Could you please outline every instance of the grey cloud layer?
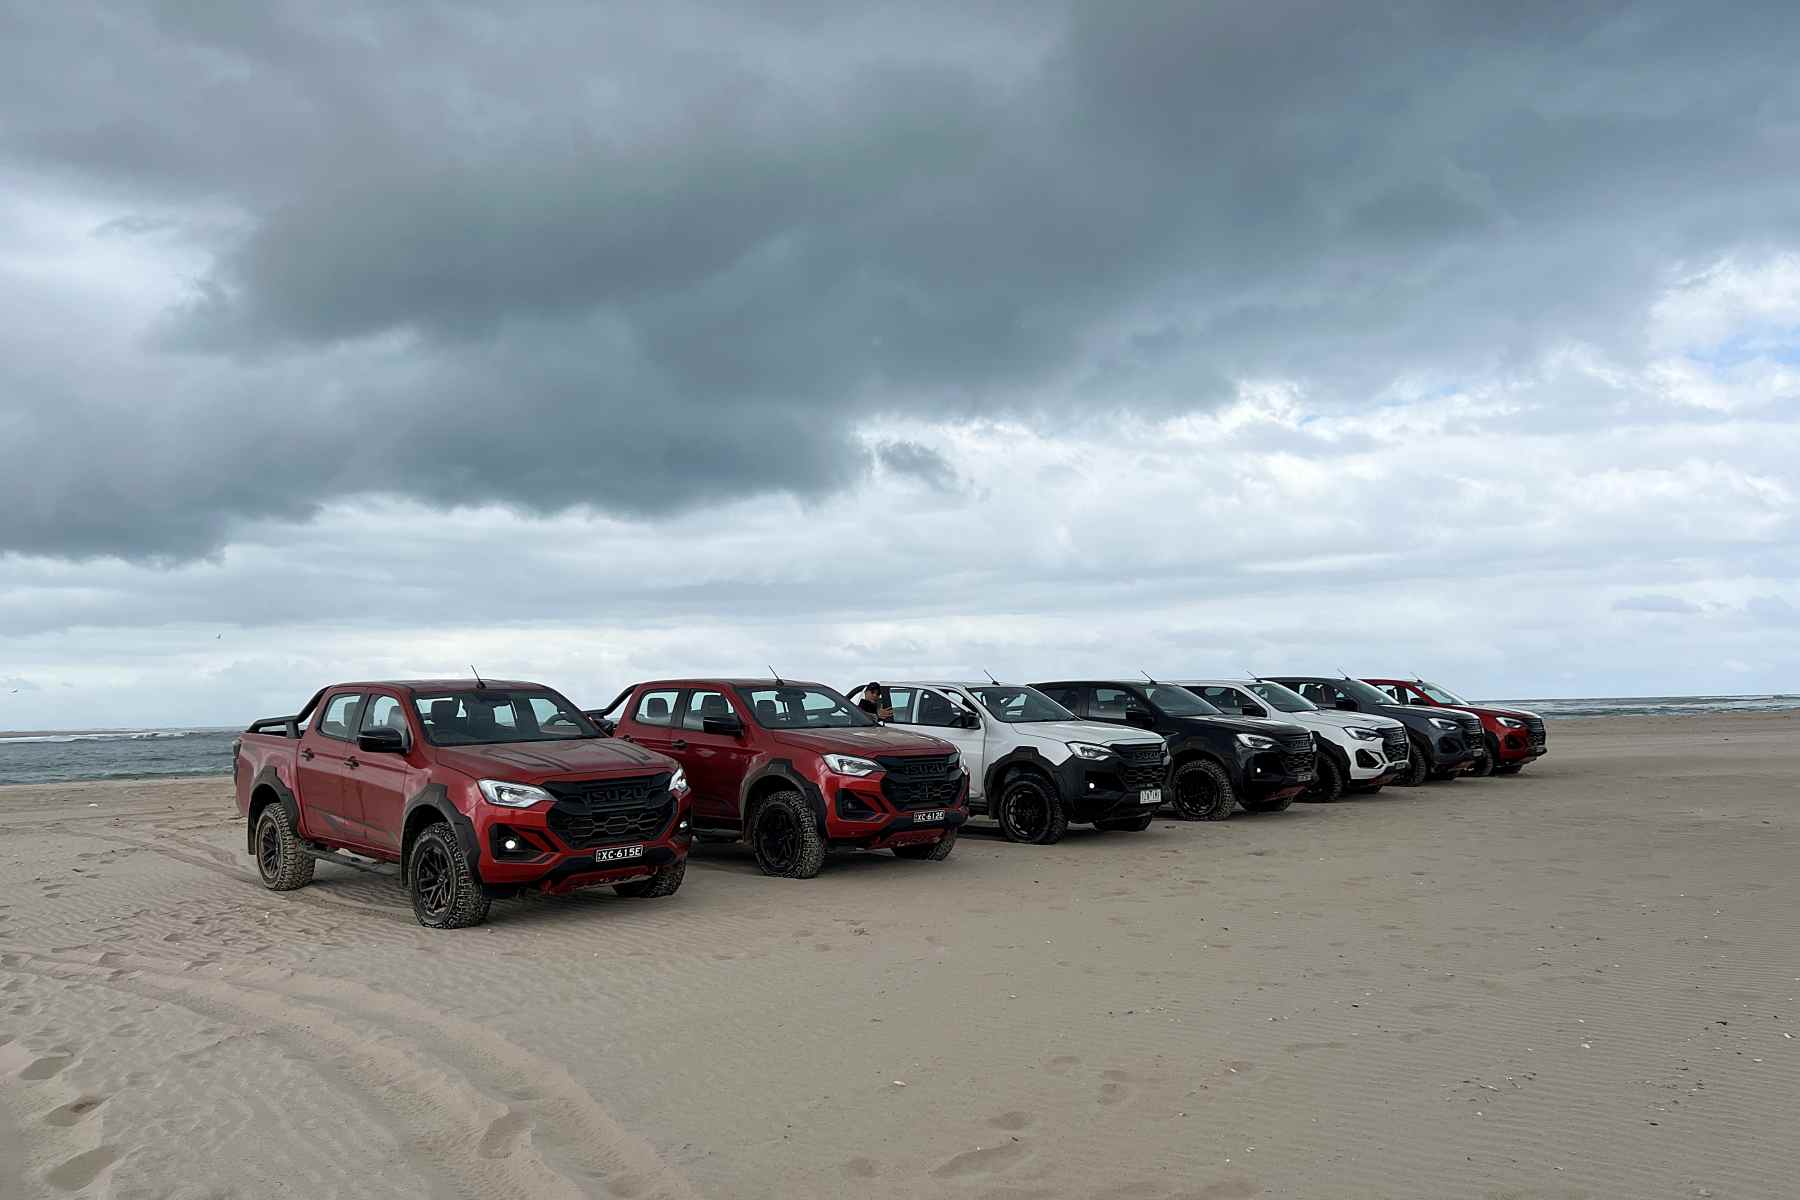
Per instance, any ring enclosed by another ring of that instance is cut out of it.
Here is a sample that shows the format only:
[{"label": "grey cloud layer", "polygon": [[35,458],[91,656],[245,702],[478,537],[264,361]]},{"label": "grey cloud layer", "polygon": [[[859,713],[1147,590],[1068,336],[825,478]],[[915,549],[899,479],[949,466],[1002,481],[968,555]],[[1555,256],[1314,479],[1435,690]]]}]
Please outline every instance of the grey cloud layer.
[{"label": "grey cloud layer", "polygon": [[[1322,403],[1351,405],[1405,378],[1426,387],[1524,367],[1571,338],[1630,355],[1648,299],[1678,271],[1800,239],[1800,193],[1773,163],[1800,161],[1800,45],[1784,4],[1392,5],[765,5],[376,4],[9,6],[0,17],[0,171],[29,191],[106,210],[96,237],[185,238],[208,264],[164,317],[105,346],[40,340],[0,364],[0,429],[36,471],[0,481],[0,552],[185,558],[216,550],[243,519],[298,518],[358,492],[391,492],[440,505],[496,501],[543,513],[577,505],[648,516],[745,494],[829,492],[880,464],[950,488],[956,479],[921,446],[898,442],[869,453],[851,433],[875,414],[948,416],[1207,407],[1243,378],[1294,379]],[[3,272],[4,307],[30,301]]]}]

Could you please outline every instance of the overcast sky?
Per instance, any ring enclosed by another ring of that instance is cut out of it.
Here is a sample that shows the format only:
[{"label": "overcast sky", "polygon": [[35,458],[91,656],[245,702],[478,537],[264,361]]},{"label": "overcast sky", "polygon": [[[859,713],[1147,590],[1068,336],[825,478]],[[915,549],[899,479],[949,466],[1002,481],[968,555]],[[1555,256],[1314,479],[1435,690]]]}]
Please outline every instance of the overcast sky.
[{"label": "overcast sky", "polygon": [[469,2],[0,3],[0,728],[231,723],[293,709],[317,686],[346,677],[482,672],[543,679],[588,704],[652,674],[778,670],[844,685],[878,675],[1414,671],[1483,697],[1800,690],[1800,28],[1789,3],[1229,3]]}]

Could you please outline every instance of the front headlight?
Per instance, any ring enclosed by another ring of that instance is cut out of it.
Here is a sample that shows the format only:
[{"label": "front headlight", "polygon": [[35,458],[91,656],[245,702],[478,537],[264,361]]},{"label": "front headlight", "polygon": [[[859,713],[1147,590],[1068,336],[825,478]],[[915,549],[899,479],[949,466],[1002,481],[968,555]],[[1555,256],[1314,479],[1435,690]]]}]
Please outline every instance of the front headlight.
[{"label": "front headlight", "polygon": [[1376,741],[1381,740],[1383,735],[1380,730],[1368,727],[1346,726],[1346,732],[1354,738],[1367,741]]},{"label": "front headlight", "polygon": [[679,796],[688,790],[688,782],[683,768],[677,767],[671,776],[668,785],[668,790],[671,794]]},{"label": "front headlight", "polygon": [[1236,737],[1238,742],[1245,747],[1258,750],[1274,750],[1280,745],[1275,739],[1262,735],[1243,733],[1238,733]]},{"label": "front headlight", "polygon": [[1438,718],[1429,718],[1431,724],[1437,728],[1448,731],[1457,731],[1461,729],[1460,724],[1456,721]]},{"label": "front headlight", "polygon": [[1078,757],[1088,760],[1102,760],[1113,756],[1113,751],[1108,747],[1097,744],[1082,742],[1069,742],[1068,746],[1071,752]]},{"label": "front headlight", "polygon": [[504,781],[484,779],[477,782],[477,786],[486,800],[491,804],[502,807],[520,809],[531,807],[539,803],[553,801],[553,797],[543,788]]},{"label": "front headlight", "polygon": [[838,754],[824,754],[822,759],[828,770],[838,774],[853,777],[863,777],[876,773],[882,769],[878,763],[868,759],[854,756]]},{"label": "front headlight", "polygon": [[949,770],[956,770],[961,768],[960,753],[954,750],[949,754],[947,766]]},{"label": "front headlight", "polygon": [[1512,729],[1521,729],[1525,728],[1525,722],[1511,717],[1501,716],[1496,719],[1504,727]]}]

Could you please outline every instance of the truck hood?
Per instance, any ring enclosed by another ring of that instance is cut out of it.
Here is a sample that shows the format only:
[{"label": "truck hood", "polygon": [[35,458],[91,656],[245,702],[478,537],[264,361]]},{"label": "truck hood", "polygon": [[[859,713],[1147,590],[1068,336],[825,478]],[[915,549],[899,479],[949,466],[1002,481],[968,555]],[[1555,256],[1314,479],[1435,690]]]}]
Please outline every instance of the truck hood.
[{"label": "truck hood", "polygon": [[1518,718],[1529,718],[1542,720],[1541,716],[1534,712],[1517,708],[1489,705],[1465,705],[1456,707],[1479,716],[1506,716]]},{"label": "truck hood", "polygon": [[1078,721],[1055,721],[1017,723],[1004,726],[1023,739],[1039,740],[1061,744],[1077,741],[1110,746],[1126,744],[1160,744],[1163,740],[1161,736],[1152,731],[1094,722]]},{"label": "truck hood", "polygon": [[619,739],[595,738],[463,747],[433,747],[433,757],[437,763],[475,779],[490,778],[519,783],[534,783],[558,777],[590,777],[616,773],[672,770],[675,764],[668,758]]},{"label": "truck hood", "polygon": [[1188,726],[1200,726],[1238,733],[1260,734],[1266,736],[1286,734],[1306,734],[1306,730],[1292,722],[1270,718],[1257,718],[1221,715],[1217,716],[1183,717],[1174,719]]},{"label": "truck hood", "polygon": [[1322,710],[1306,714],[1288,714],[1290,718],[1299,716],[1344,728],[1361,727],[1383,729],[1391,727],[1405,727],[1398,720],[1385,716],[1338,710]]},{"label": "truck hood", "polygon": [[773,742],[818,753],[837,753],[868,757],[886,754],[919,755],[947,752],[955,748],[942,739],[884,726],[809,730],[768,730]]}]

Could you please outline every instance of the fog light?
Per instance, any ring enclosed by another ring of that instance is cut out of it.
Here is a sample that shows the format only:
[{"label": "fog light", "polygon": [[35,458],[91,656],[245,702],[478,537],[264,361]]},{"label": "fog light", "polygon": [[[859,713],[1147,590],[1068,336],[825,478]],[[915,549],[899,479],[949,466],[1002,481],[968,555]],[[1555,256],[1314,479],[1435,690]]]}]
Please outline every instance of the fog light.
[{"label": "fog light", "polygon": [[518,850],[518,843],[516,839],[508,838],[503,843],[503,848],[509,852]]},{"label": "fog light", "polygon": [[689,827],[689,821],[686,819],[682,819],[678,824],[678,830],[687,830]]}]

